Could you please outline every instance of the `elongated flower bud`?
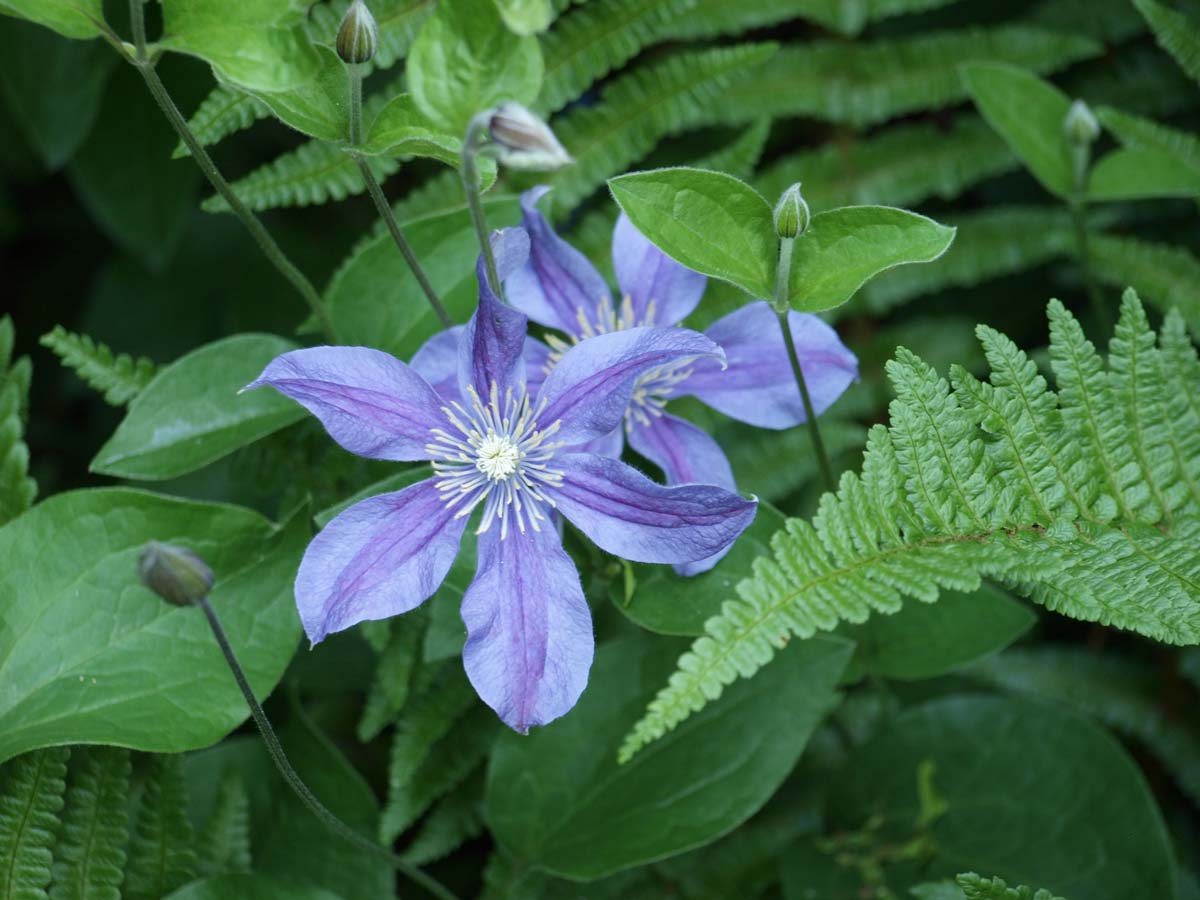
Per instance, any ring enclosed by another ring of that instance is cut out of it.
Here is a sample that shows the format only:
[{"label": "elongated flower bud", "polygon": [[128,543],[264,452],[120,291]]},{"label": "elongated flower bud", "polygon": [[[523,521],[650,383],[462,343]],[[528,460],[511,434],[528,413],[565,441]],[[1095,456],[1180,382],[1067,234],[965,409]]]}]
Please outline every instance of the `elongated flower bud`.
[{"label": "elongated flower bud", "polygon": [[199,556],[185,548],[169,544],[152,541],[145,545],[139,558],[138,569],[141,581],[165,601],[180,606],[188,606],[198,603],[209,595],[213,582],[213,576],[210,568]]},{"label": "elongated flower bud", "polygon": [[508,100],[494,108],[488,118],[487,127],[493,143],[491,148],[500,163],[508,168],[536,171],[552,171],[568,164],[573,160],[543,120],[521,104]]},{"label": "elongated flower bud", "polygon": [[378,46],[378,27],[375,19],[363,0],[354,0],[342,20],[336,39],[336,51],[339,57],[348,64],[360,64],[368,62],[375,56]]},{"label": "elongated flower bud", "polygon": [[1087,104],[1084,100],[1076,99],[1071,105],[1064,120],[1064,132],[1068,142],[1078,146],[1089,145],[1097,139],[1100,133],[1099,123]]},{"label": "elongated flower bud", "polygon": [[809,208],[801,193],[798,181],[783,192],[777,204],[774,213],[774,222],[777,234],[782,238],[795,238],[805,233],[810,221],[810,213]]}]

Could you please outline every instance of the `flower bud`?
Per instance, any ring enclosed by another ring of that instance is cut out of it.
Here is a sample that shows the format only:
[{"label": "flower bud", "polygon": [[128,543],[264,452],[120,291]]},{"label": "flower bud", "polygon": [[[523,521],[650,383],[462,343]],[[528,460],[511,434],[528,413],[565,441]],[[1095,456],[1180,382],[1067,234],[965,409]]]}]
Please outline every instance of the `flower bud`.
[{"label": "flower bud", "polygon": [[336,39],[336,53],[346,64],[360,64],[369,62],[375,55],[378,47],[378,28],[375,18],[362,0],[354,0],[341,22]]},{"label": "flower bud", "polygon": [[1069,143],[1079,146],[1088,145],[1095,141],[1100,133],[1099,123],[1087,104],[1083,100],[1077,99],[1071,104],[1063,124],[1065,135]]},{"label": "flower bud", "polygon": [[803,234],[808,227],[810,220],[810,213],[808,205],[802,196],[799,183],[795,183],[783,192],[777,204],[774,213],[774,223],[778,237],[790,239],[795,238]]},{"label": "flower bud", "polygon": [[198,603],[208,596],[213,583],[212,571],[201,558],[187,549],[174,545],[151,541],[146,544],[139,558],[138,570],[141,581],[165,601],[180,606],[188,606]]},{"label": "flower bud", "polygon": [[487,121],[487,128],[493,143],[492,150],[501,164],[509,168],[536,171],[550,171],[558,169],[570,163],[572,159],[543,120],[521,104],[511,101],[500,104],[491,111]]}]

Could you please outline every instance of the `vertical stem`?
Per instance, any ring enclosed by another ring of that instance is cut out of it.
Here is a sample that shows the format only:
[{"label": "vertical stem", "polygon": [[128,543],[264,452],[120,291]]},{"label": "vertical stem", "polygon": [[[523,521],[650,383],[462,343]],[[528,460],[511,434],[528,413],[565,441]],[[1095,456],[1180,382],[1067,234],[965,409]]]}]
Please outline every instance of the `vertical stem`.
[{"label": "vertical stem", "polygon": [[346,63],[349,85],[349,142],[354,147],[358,147],[362,141],[362,73],[359,65],[352,63]]},{"label": "vertical stem", "polygon": [[308,787],[293,768],[261,705],[258,701],[214,608],[207,597],[198,602],[207,617],[209,625],[258,728],[271,758],[283,778],[302,801],[328,828],[352,844],[381,858],[436,897],[446,900],[457,900],[456,896],[447,888],[415,866],[355,831],[324,806]]},{"label": "vertical stem", "polygon": [[129,0],[131,29],[133,34],[136,51],[136,58],[140,64],[146,60],[146,45],[144,16],[142,7],[144,0]]},{"label": "vertical stem", "polygon": [[793,374],[801,396],[811,441],[827,491],[836,491],[836,484],[821,434],[817,418],[806,383],[790,329],[789,320],[789,288],[794,238],[780,238],[780,247],[776,283],[774,307],[776,311],[782,338],[787,350]]},{"label": "vertical stem", "polygon": [[1068,204],[1074,232],[1078,262],[1081,271],[1099,337],[1106,337],[1112,328],[1111,316],[1092,272],[1090,263],[1084,203],[1077,195],[1068,200]]},{"label": "vertical stem", "polygon": [[461,158],[461,173],[464,190],[473,222],[484,259],[487,278],[493,293],[498,297],[503,297],[500,281],[482,204],[476,157],[480,137],[487,120],[487,114],[479,114],[471,120],[464,140]]}]

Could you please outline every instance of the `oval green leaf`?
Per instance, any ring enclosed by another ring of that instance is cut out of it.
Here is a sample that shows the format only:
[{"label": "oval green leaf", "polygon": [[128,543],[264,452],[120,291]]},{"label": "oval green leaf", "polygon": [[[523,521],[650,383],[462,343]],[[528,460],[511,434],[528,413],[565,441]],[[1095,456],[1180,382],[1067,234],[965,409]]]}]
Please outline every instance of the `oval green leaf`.
[{"label": "oval green leaf", "polygon": [[91,39],[101,34],[101,25],[104,21],[102,0],[3,0],[0,4],[0,13],[24,19],[49,28],[66,37],[76,39]]},{"label": "oval green leaf", "polygon": [[957,230],[911,211],[881,206],[854,206],[827,211],[813,216],[807,231],[795,240],[790,283],[790,302],[793,308],[807,312],[816,312],[837,307],[849,300],[863,284],[880,273],[901,265],[930,262],[939,258],[951,245]]},{"label": "oval green leaf", "polygon": [[212,601],[258,696],[265,697],[278,681],[296,649],[301,629],[292,598],[292,581],[310,531],[302,515],[281,531],[251,510],[225,505],[190,502],[129,489],[101,489],[59,493],[0,530],[0,623],[0,761],[37,747],[78,743],[109,744],[156,752],[178,752],[204,747],[220,739],[248,716],[246,705],[199,609],[171,607],[140,584],[137,577],[138,552],[149,539],[170,542],[192,549],[208,562],[216,577]]},{"label": "oval green leaf", "polygon": [[590,677],[590,688],[568,716],[527,737],[505,732],[497,743],[488,772],[485,817],[496,837],[525,865],[572,879],[589,880],[709,843],[739,825],[762,806],[789,773],[829,704],[853,645],[829,636],[797,643],[783,651],[753,679],[739,681],[714,702],[622,767],[615,762],[618,744],[670,672],[684,643],[641,636],[600,647]]},{"label": "oval green leaf", "polygon": [[241,334],[200,347],[161,370],[130,405],[125,419],[92,461],[91,470],[100,474],[143,480],[161,480],[194,471],[305,416],[303,408],[273,391],[261,390],[238,394],[274,357],[297,347],[294,343],[270,334]]},{"label": "oval green leaf", "polygon": [[1098,161],[1089,174],[1087,193],[1089,199],[1095,201],[1159,198],[1187,198],[1200,196],[1200,171],[1170,153],[1151,147],[1124,147],[1111,152]]},{"label": "oval green leaf", "polygon": [[753,188],[733,176],[705,170],[679,167],[623,175],[608,181],[613,197],[635,226],[650,240],[675,260],[694,270],[737,285],[754,297],[772,298],[778,251],[772,208]]}]

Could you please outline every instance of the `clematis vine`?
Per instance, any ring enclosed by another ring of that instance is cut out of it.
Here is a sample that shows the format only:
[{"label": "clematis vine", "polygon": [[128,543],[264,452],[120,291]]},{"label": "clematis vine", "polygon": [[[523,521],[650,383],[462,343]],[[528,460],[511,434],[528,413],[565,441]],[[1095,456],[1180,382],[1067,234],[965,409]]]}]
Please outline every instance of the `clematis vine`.
[{"label": "clematis vine", "polygon": [[[292,351],[274,359],[249,387],[270,386],[305,406],[341,446],[363,457],[400,461],[432,460],[433,477],[397,492],[378,495],[353,505],[327,524],[307,548],[295,582],[296,600],[305,631],[313,642],[360,622],[411,611],[435,592],[453,563],[469,516],[479,508],[477,571],[460,607],[468,637],[463,653],[465,670],[479,695],[512,729],[522,732],[565,714],[585,687],[594,649],[590,615],[576,568],[562,547],[557,518],[561,513],[604,550],[634,561],[681,564],[726,550],[754,518],[756,504],[713,484],[664,487],[615,459],[579,449],[611,432],[624,416],[640,378],[659,369],[707,359],[719,368],[724,354],[710,338],[679,328],[642,327],[615,331],[569,348],[545,378],[530,385],[525,375],[526,315],[501,303],[488,287],[479,261],[480,308],[457,336],[452,360],[445,342],[412,367],[381,351],[360,347],[321,347]],[[523,267],[529,255],[529,239],[522,229],[511,229],[498,234],[493,246],[502,278]]]},{"label": "clematis vine", "polygon": [[[786,429],[805,422],[805,414],[775,313],[767,302],[758,300],[716,321],[704,333],[724,350],[724,362],[708,356],[673,360],[638,375],[622,424],[588,448],[603,455],[618,459],[626,437],[633,449],[661,468],[669,484],[707,483],[735,489],[731,466],[717,442],[702,429],[665,411],[668,399],[691,395],[727,416],[751,425],[771,429]],[[527,262],[506,280],[507,301],[539,324],[565,333],[566,339],[550,337],[551,349],[530,341],[526,356],[530,371],[551,371],[569,349],[591,337],[640,328],[676,326],[696,308],[706,287],[706,278],[671,259],[644,237],[622,213],[614,229],[611,253],[622,300],[615,304],[605,280],[584,255],[558,236],[536,207],[549,188],[538,187],[522,195],[523,226],[530,236],[531,250]],[[813,314],[789,313],[790,329],[817,415],[830,407],[857,377],[857,359],[829,325]],[[675,565],[680,574],[696,574],[714,566],[722,554]]]}]

